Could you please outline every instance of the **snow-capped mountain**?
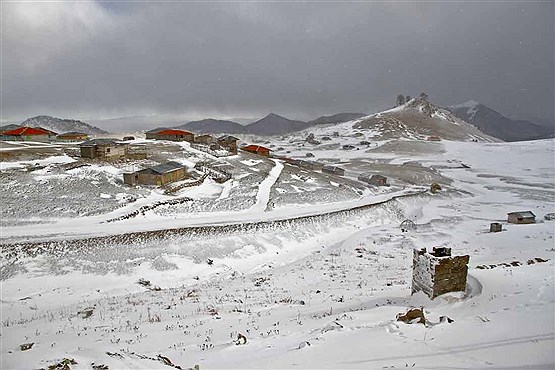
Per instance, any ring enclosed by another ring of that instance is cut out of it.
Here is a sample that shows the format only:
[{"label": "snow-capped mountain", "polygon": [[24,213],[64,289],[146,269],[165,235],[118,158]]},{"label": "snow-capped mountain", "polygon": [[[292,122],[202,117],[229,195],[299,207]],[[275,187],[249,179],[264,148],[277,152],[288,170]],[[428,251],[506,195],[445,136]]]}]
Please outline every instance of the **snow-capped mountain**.
[{"label": "snow-capped mountain", "polygon": [[421,139],[433,137],[444,139],[461,141],[476,140],[495,141],[493,138],[485,134],[477,128],[452,114],[449,110],[438,106],[429,101],[427,96],[420,96],[412,99],[404,104],[386,111],[374,114],[362,119],[355,121],[353,128],[360,129],[371,129],[377,132],[383,139],[396,138],[412,138]]},{"label": "snow-capped mountain", "polygon": [[64,119],[48,116],[37,116],[28,119],[21,123],[22,126],[39,127],[59,133],[72,132],[79,132],[91,135],[99,135],[109,133],[106,131],[78,120],[68,119]]},{"label": "snow-capped mountain", "polygon": [[461,104],[455,105],[449,107],[450,111],[456,116],[475,126],[485,133],[506,141],[516,141],[540,139],[554,137],[555,135],[555,127],[537,124],[527,120],[511,119],[490,108],[485,105],[473,100],[471,100]]}]

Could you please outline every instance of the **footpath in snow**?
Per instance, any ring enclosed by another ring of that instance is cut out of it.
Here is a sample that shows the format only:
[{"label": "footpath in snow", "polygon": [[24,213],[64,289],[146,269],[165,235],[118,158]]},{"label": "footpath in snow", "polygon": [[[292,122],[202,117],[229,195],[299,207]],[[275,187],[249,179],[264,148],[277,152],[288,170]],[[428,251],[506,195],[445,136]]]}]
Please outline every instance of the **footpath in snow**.
[{"label": "footpath in snow", "polygon": [[250,212],[262,212],[266,211],[268,204],[270,196],[271,189],[278,179],[284,167],[282,163],[278,160],[272,159],[274,161],[275,165],[270,171],[267,177],[260,183],[258,191],[256,198],[256,203],[252,207],[247,210]]}]

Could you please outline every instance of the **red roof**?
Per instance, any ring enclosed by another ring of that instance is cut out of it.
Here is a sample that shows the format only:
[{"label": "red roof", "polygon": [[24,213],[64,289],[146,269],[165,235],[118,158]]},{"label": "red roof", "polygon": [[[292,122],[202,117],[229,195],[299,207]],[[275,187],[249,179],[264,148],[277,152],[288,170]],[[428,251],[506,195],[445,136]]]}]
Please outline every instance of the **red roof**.
[{"label": "red roof", "polygon": [[25,127],[20,127],[18,128],[13,130],[5,131],[2,133],[5,135],[15,136],[30,135],[49,135],[49,132],[45,130],[39,128]]},{"label": "red roof", "polygon": [[194,135],[190,132],[181,130],[170,129],[166,129],[168,130],[164,130],[157,132],[157,134],[166,135]]},{"label": "red roof", "polygon": [[267,151],[269,152],[270,150],[271,149],[258,145],[251,144],[242,148],[243,150],[252,152]]}]

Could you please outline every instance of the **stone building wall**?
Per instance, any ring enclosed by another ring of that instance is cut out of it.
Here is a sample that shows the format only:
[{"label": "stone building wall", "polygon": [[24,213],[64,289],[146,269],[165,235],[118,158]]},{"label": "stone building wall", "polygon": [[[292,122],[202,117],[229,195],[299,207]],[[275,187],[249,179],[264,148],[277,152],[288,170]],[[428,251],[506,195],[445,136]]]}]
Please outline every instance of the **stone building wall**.
[{"label": "stone building wall", "polygon": [[415,249],[413,256],[413,268],[412,293],[422,291],[432,299],[442,294],[449,292],[465,291],[466,287],[469,257],[468,255],[460,256],[451,256],[451,248],[438,248],[434,247],[432,252],[427,252],[425,247],[419,250]]}]

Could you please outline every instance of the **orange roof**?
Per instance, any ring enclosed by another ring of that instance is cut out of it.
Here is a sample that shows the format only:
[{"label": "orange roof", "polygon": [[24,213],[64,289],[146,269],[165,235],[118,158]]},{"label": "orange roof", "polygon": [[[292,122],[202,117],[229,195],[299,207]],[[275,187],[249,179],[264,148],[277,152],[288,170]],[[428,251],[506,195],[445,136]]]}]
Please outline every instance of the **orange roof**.
[{"label": "orange roof", "polygon": [[49,132],[45,130],[39,128],[25,127],[20,127],[18,128],[13,130],[5,131],[2,133],[5,135],[15,136],[30,135],[49,135]]},{"label": "orange roof", "polygon": [[181,130],[171,129],[166,129],[168,130],[163,130],[156,133],[156,134],[167,135],[194,135],[190,132]]},{"label": "orange roof", "polygon": [[246,146],[242,148],[243,150],[250,151],[256,151],[254,152],[263,151],[270,151],[270,149],[262,146],[258,145],[251,144],[251,145]]}]

